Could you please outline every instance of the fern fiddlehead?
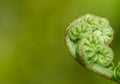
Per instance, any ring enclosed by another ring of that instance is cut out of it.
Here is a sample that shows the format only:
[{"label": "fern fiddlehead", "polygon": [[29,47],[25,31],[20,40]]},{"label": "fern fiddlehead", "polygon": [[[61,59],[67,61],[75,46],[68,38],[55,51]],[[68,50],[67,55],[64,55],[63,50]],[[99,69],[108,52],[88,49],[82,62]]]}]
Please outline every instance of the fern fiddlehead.
[{"label": "fern fiddlehead", "polygon": [[119,62],[117,66],[114,66],[113,60],[114,56],[112,49],[109,46],[113,38],[113,34],[114,34],[113,30],[109,23],[109,22],[106,18],[102,18],[94,15],[89,14],[85,14],[87,15],[82,16],[79,18],[75,20],[71,23],[69,25],[66,30],[65,35],[65,41],[67,49],[74,59],[83,66],[88,69],[92,71],[101,76],[106,78],[117,82],[120,83],[120,64]]}]

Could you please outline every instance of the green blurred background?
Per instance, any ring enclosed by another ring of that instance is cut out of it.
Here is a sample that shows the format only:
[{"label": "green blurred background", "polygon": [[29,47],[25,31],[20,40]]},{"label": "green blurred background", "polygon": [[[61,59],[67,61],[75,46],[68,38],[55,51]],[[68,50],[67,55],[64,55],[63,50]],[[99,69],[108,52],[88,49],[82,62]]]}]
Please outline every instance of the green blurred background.
[{"label": "green blurred background", "polygon": [[111,46],[114,51],[115,55],[115,57],[114,62],[117,63],[120,59],[120,44],[119,46],[120,40],[120,0],[0,0],[0,84],[116,84],[116,83],[98,76],[90,71],[89,71],[85,69],[80,65],[72,59],[72,58],[67,52],[64,41],[64,32],[67,25],[74,19],[78,17],[83,14],[90,13],[100,16],[108,18],[111,24],[115,31],[115,35],[114,40]]}]

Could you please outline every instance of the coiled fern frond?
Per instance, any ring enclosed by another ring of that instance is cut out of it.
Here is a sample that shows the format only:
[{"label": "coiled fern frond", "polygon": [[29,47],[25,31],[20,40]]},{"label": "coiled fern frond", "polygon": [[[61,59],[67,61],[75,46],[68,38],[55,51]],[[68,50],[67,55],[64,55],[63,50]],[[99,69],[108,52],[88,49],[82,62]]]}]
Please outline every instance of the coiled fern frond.
[{"label": "coiled fern frond", "polygon": [[74,59],[83,66],[88,69],[92,71],[101,76],[106,78],[117,82],[120,83],[120,64],[119,62],[117,66],[114,66],[113,60],[114,56],[112,49],[109,46],[113,39],[113,35],[114,33],[112,28],[109,23],[109,22],[106,18],[102,18],[91,14],[87,14],[82,16],[70,23],[65,32],[65,41],[67,49]]}]

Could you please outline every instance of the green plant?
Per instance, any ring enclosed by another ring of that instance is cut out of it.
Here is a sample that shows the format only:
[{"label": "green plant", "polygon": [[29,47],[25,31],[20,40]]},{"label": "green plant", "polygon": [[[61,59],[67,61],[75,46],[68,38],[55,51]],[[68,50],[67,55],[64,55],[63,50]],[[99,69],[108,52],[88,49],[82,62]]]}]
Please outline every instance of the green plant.
[{"label": "green plant", "polygon": [[69,25],[66,30],[65,35],[65,41],[67,49],[74,59],[83,66],[88,69],[103,77],[117,82],[120,83],[120,64],[119,62],[117,66],[114,66],[113,59],[113,57],[114,55],[112,50],[109,46],[109,45],[112,41],[114,32],[113,31],[112,27],[110,26],[109,22],[106,18],[102,18],[94,15],[88,14],[85,15],[80,17],[81,18],[76,19],[71,23]]}]

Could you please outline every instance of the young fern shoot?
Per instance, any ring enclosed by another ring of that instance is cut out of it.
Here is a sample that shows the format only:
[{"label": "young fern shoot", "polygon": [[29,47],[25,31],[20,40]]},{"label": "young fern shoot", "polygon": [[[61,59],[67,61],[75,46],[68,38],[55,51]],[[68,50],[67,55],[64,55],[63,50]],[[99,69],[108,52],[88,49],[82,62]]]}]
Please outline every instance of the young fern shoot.
[{"label": "young fern shoot", "polygon": [[109,46],[113,39],[113,35],[114,33],[112,28],[109,23],[109,22],[106,18],[102,18],[91,14],[87,14],[82,16],[70,23],[65,32],[65,40],[66,46],[68,51],[76,61],[89,70],[90,70],[99,75],[103,77],[117,82],[120,83],[120,64],[119,62],[117,66],[114,66],[113,60],[114,56],[112,49]]}]

